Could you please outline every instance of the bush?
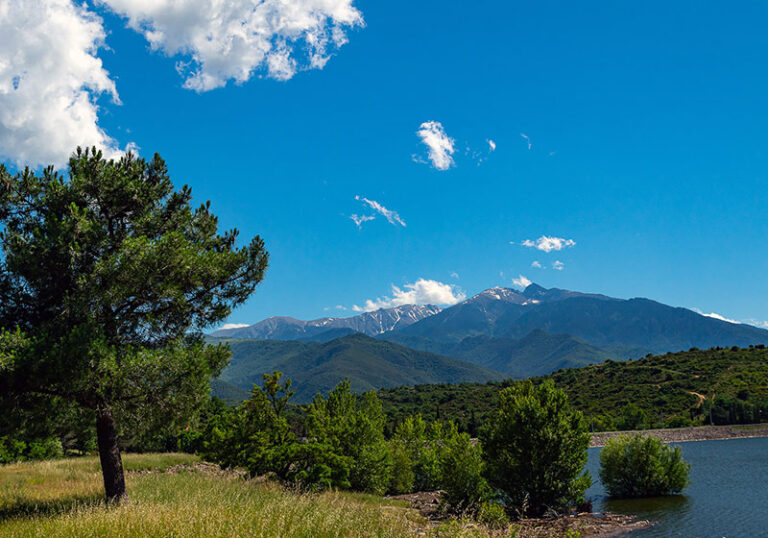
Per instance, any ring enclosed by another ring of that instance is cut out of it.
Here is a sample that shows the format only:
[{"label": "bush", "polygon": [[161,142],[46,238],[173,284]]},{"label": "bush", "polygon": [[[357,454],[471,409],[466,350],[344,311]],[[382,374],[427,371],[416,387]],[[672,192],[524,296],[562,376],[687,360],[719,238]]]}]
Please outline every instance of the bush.
[{"label": "bush", "polygon": [[560,510],[582,503],[584,493],[591,483],[590,474],[583,472],[590,440],[587,424],[581,413],[569,410],[566,394],[548,379],[536,387],[527,379],[499,392],[499,410],[483,429],[481,437],[488,464],[486,475],[491,485],[498,489],[506,506],[519,515],[539,516],[549,509]]},{"label": "bush", "polygon": [[608,441],[600,455],[600,478],[609,495],[618,498],[647,497],[680,493],[687,486],[690,466],[682,459],[681,448],[663,444],[657,437],[640,435],[622,435]]},{"label": "bush", "polygon": [[616,426],[618,430],[636,430],[645,429],[647,426],[649,421],[647,415],[643,409],[633,403],[629,403],[622,408],[621,414],[616,421]]},{"label": "bush", "polygon": [[693,425],[693,422],[689,418],[681,416],[673,416],[666,420],[664,426],[666,428],[675,428],[688,427]]},{"label": "bush", "polygon": [[450,424],[440,450],[440,485],[445,492],[442,498],[443,503],[448,510],[455,513],[466,513],[475,514],[481,503],[489,499],[491,492],[490,488],[484,476],[485,465],[481,445],[473,442],[468,433],[459,433],[454,424]]},{"label": "bush", "polygon": [[484,502],[479,505],[476,517],[477,521],[493,529],[500,529],[505,527],[510,523],[505,510],[502,506],[496,503]]}]

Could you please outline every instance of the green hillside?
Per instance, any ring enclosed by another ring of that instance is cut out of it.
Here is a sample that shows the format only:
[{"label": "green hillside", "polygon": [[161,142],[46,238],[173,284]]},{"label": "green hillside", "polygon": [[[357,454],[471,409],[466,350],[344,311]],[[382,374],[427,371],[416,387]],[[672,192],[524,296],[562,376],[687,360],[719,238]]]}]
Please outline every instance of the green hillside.
[{"label": "green hillside", "polygon": [[[625,423],[625,406],[632,403],[645,413],[643,427],[707,423],[710,419],[717,424],[768,421],[768,352],[763,345],[747,348],[692,350],[621,362],[608,361],[595,365],[558,371],[548,376],[537,377],[536,382],[551,376],[557,386],[565,390],[572,405],[594,421],[596,429],[621,428]],[[393,422],[409,414],[418,412],[431,419],[438,417],[453,419],[470,431],[483,422],[495,404],[498,391],[512,381],[497,383],[452,385],[448,384],[383,389],[379,391],[386,412]]]},{"label": "green hillside", "polygon": [[299,403],[309,401],[317,392],[326,393],[347,376],[354,392],[363,392],[384,387],[430,383],[499,380],[505,376],[497,372],[459,360],[414,350],[389,342],[374,339],[361,334],[354,334],[325,343],[285,341],[230,339],[218,339],[229,344],[233,354],[230,364],[221,374],[220,381],[246,390],[262,380],[262,374],[278,370],[293,380],[296,393],[294,400]]}]

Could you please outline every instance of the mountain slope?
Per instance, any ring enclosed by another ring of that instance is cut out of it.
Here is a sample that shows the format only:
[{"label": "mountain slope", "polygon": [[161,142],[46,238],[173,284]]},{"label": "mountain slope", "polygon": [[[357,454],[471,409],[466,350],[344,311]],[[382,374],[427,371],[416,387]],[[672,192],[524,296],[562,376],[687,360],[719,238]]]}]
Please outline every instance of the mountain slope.
[{"label": "mountain slope", "polygon": [[417,349],[454,357],[501,372],[510,377],[520,378],[547,374],[559,369],[578,367],[618,358],[617,354],[609,352],[567,335],[553,335],[537,328],[521,339],[501,338],[492,338],[484,335],[468,337],[458,342],[438,342],[424,338],[404,336],[399,333],[389,333],[381,338]]},{"label": "mountain slope", "polygon": [[261,340],[217,339],[228,343],[233,353],[230,365],[221,373],[220,380],[243,389],[249,389],[255,383],[261,383],[263,373],[279,370],[292,380],[296,391],[295,402],[308,402],[316,392],[326,393],[345,377],[349,377],[353,391],[360,392],[386,387],[427,383],[483,381],[502,379],[503,374],[459,360],[430,353],[413,350],[393,343],[374,339],[359,333],[333,340],[327,343]]},{"label": "mountain slope", "polygon": [[271,317],[252,325],[245,327],[226,329],[215,331],[211,336],[220,337],[266,339],[279,340],[307,340],[322,333],[337,329],[345,329],[351,332],[357,332],[371,336],[402,328],[442,311],[439,307],[432,305],[404,305],[395,308],[378,310],[346,318],[321,318],[309,321],[305,321],[289,317]]},{"label": "mountain slope", "polygon": [[437,349],[435,344],[456,344],[468,337],[485,337],[517,340],[540,328],[550,334],[568,335],[622,358],[637,357],[646,354],[681,350],[693,347],[706,348],[716,346],[743,346],[768,343],[768,331],[747,325],[735,324],[704,316],[687,309],[671,307],[648,299],[635,299],[625,300],[558,289],[546,289],[532,283],[523,292],[502,288],[491,288],[463,302],[401,329],[382,335],[385,339],[401,342],[422,349]]}]

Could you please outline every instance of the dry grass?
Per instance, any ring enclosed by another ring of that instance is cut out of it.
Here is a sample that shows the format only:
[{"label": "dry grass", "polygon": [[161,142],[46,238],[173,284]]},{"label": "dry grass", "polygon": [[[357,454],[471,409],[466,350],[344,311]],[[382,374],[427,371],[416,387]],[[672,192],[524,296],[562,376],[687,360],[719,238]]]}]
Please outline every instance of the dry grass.
[{"label": "dry grass", "polygon": [[[185,471],[174,473],[129,473],[127,478],[130,500],[123,505],[108,507],[103,503],[101,477],[96,457],[0,466],[0,536],[27,537],[96,537],[107,536],[136,537],[233,537],[237,536],[286,537],[392,537],[421,535],[446,536],[486,536],[486,532],[476,525],[457,523],[436,528],[402,503],[368,495],[334,492],[310,495],[291,492],[271,483],[248,481],[236,476]],[[163,470],[181,463],[192,464],[195,459],[187,455],[127,455],[124,460],[127,470]]]}]

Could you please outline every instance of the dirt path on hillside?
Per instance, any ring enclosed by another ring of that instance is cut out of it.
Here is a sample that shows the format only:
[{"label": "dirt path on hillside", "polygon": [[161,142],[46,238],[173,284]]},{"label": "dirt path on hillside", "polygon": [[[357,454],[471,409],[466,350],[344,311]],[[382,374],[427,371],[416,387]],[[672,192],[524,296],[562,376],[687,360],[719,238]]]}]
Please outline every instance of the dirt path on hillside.
[{"label": "dirt path on hillside", "polygon": [[686,391],[687,393],[695,396],[699,398],[699,400],[696,406],[697,409],[701,407],[706,399],[707,398],[703,395],[699,393],[692,391]]}]

